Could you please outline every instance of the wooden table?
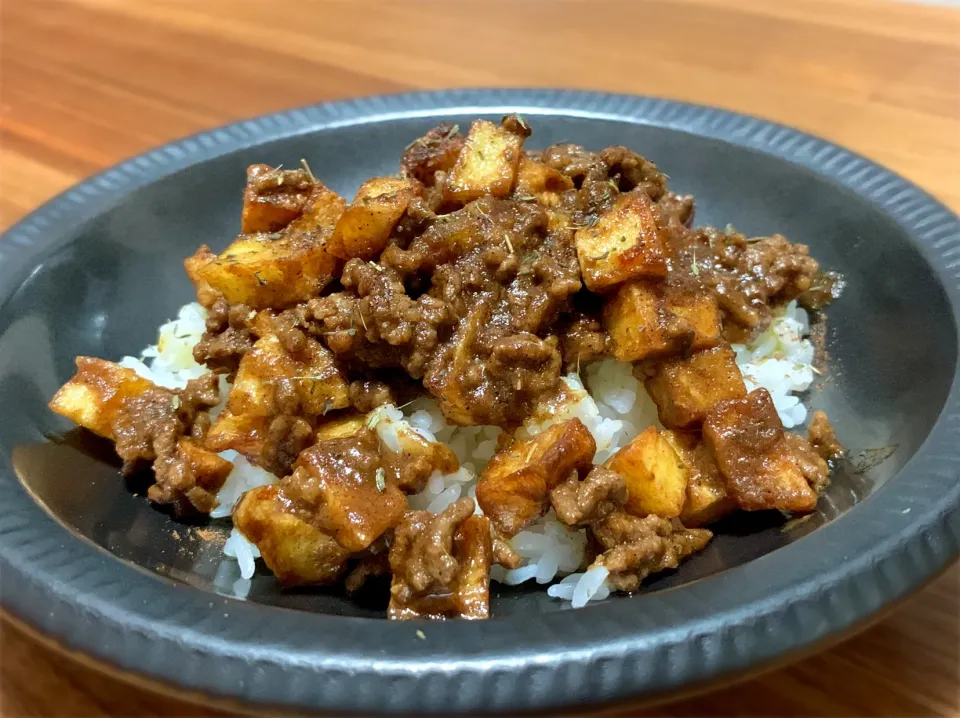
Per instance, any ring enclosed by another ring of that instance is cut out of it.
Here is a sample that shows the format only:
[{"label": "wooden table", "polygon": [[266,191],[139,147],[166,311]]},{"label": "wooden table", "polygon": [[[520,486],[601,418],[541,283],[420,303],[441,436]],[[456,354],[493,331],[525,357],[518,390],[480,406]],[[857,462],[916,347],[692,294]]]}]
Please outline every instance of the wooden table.
[{"label": "wooden table", "polygon": [[[681,1],[521,0],[420,2],[355,0],[272,3],[265,0],[6,0],[2,4],[0,227],[6,227],[60,190],[118,160],[187,133],[251,115],[352,95],[457,86],[566,86],[657,95],[726,107],[781,121],[824,136],[874,158],[919,183],[957,210],[960,202],[960,10],[868,0],[691,0]],[[672,715],[960,715],[958,588],[960,572],[956,566],[891,617],[837,648],[747,683],[652,711]],[[69,662],[7,627],[0,642],[0,709],[3,715],[69,715],[212,714],[208,711],[137,689]]]}]

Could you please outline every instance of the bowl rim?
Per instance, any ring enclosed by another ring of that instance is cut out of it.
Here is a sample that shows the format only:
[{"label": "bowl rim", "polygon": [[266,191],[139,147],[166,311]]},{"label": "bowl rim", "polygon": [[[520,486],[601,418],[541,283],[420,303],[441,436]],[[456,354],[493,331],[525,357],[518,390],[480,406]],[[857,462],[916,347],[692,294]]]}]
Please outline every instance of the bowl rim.
[{"label": "bowl rim", "polygon": [[[711,682],[799,653],[857,625],[937,575],[960,554],[960,381],[956,372],[946,402],[927,439],[897,475],[844,515],[799,541],[743,565],[690,584],[613,603],[478,622],[395,622],[314,614],[240,601],[195,589],[130,566],[75,535],[45,512],[15,475],[7,455],[0,476],[0,605],[17,619],[75,651],[144,678],[215,697],[300,710],[412,713],[517,712],[659,696]],[[518,111],[531,116],[556,115],[654,125],[715,139],[797,164],[871,201],[903,229],[933,270],[948,297],[954,329],[960,337],[960,219],[936,199],[890,170],[822,139],[766,120],[720,109],[648,97],[571,90],[491,88],[372,96],[304,107],[247,120],[190,136],[134,157],[84,181],[44,204],[0,237],[0,300],[7,301],[42,258],[74,239],[76,227],[111,208],[131,192],[192,165],[254,145],[309,132],[406,118]]]}]

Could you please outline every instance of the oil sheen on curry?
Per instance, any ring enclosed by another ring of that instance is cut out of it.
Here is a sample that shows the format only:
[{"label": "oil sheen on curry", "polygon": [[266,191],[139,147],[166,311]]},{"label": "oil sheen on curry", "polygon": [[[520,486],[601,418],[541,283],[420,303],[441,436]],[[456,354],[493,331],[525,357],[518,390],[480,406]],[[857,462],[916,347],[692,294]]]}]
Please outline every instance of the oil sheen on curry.
[{"label": "oil sheen on curry", "polygon": [[[749,238],[734,230],[694,226],[694,198],[670,192],[665,173],[625,146],[592,151],[571,143],[525,150],[531,130],[524,118],[508,114],[499,124],[477,119],[466,131],[443,123],[406,147],[396,175],[370,178],[349,202],[319,181],[307,163],[294,170],[255,164],[248,169],[239,236],[218,254],[204,245],[184,262],[206,321],[191,353],[204,371],[176,389],[161,385],[126,365],[78,356],[76,374],[53,396],[50,409],[114,442],[126,475],[152,465],[151,502],[172,505],[178,514],[230,513],[236,535],[253,546],[283,587],[335,584],[352,593],[373,576],[390,576],[389,618],[488,618],[491,577],[520,576],[538,536],[577,536],[581,552],[550,575],[597,576],[605,591],[634,592],[648,575],[673,568],[708,544],[715,521],[749,511],[813,512],[841,449],[823,412],[811,415],[805,436],[785,430],[771,393],[741,373],[737,351],[764,333],[789,304],[820,311],[839,291],[838,277],[822,271],[806,247],[779,235]],[[569,408],[587,394],[577,379],[602,362],[616,363],[655,409],[652,420],[605,453],[590,423]],[[401,414],[410,405],[429,406],[450,436],[494,437],[477,459]],[[266,478],[225,505],[225,488],[240,461]],[[453,475],[464,481],[445,503],[416,501]]]}]

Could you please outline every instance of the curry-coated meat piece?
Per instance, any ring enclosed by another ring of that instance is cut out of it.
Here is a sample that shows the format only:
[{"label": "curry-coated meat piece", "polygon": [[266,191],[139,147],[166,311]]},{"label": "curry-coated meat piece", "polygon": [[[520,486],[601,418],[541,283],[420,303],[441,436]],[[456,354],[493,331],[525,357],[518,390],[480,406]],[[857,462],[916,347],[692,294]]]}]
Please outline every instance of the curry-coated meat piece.
[{"label": "curry-coated meat piece", "polygon": [[256,339],[251,327],[256,311],[243,304],[230,305],[222,295],[217,292],[212,302],[207,308],[206,331],[193,349],[194,360],[216,373],[231,374],[236,371],[244,354],[251,349]]},{"label": "curry-coated meat piece", "polygon": [[692,272],[694,281],[716,298],[723,317],[724,337],[731,342],[746,342],[769,325],[775,309],[799,297],[809,290],[819,272],[819,264],[809,253],[809,248],[804,244],[792,243],[780,234],[767,237],[749,238],[731,228],[721,231],[711,227],[691,229],[673,222],[661,232],[671,256],[672,269],[667,282],[690,284]]},{"label": "curry-coated meat piece", "polygon": [[725,401],[716,405],[707,417],[703,426],[704,441],[716,461],[729,493],[743,510],[779,509],[784,511],[807,512],[816,509],[817,489],[826,481],[827,465],[804,439],[794,436],[785,436],[782,424],[767,389],[755,389],[744,398]]},{"label": "curry-coated meat piece", "polygon": [[366,428],[352,436],[319,442],[299,455],[292,474],[279,484],[282,495],[291,502],[295,512],[332,537],[343,547],[353,552],[364,550],[385,532],[398,524],[407,508],[406,499],[398,488],[387,481],[381,458],[381,443],[375,432]]},{"label": "curry-coated meat piece", "polygon": [[470,619],[488,618],[489,612],[489,569],[493,561],[490,519],[474,515],[475,504],[472,499],[459,499],[438,515],[421,510],[408,512],[396,530],[390,550],[389,560],[393,575],[388,615],[392,619],[437,618],[459,617]]},{"label": "curry-coated meat piece", "polygon": [[486,515],[490,517],[499,533],[509,538],[537,519],[548,509],[551,490],[566,479],[573,472],[585,472],[589,470],[597,447],[594,438],[579,419],[572,419],[552,426],[531,438],[515,442],[507,448],[499,452],[489,461],[477,485],[477,500]]},{"label": "curry-coated meat piece", "polygon": [[550,493],[550,502],[562,522],[571,526],[591,524],[602,519],[625,504],[628,496],[626,483],[620,474],[602,467],[595,467],[582,482],[576,473],[571,473],[567,479],[553,488]]},{"label": "curry-coated meat piece", "polygon": [[634,591],[647,576],[664,570],[676,568],[682,560],[705,547],[712,537],[712,533],[706,529],[691,529],[675,528],[671,520],[652,515],[641,519],[622,511],[615,511],[591,525],[592,533],[605,551],[596,558],[593,565],[606,567],[610,573],[607,581],[618,591]]}]

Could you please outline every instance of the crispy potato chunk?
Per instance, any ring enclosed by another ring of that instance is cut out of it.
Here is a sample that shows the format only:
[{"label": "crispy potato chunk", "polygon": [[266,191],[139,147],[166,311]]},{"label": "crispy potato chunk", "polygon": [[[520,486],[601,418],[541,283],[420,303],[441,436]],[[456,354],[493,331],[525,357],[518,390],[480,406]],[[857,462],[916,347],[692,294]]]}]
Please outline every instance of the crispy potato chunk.
[{"label": "crispy potato chunk", "polygon": [[428,131],[424,136],[413,141],[405,150],[401,160],[401,168],[404,175],[415,178],[428,187],[434,186],[438,172],[446,173],[455,165],[466,140],[459,132],[459,126],[442,123]]},{"label": "crispy potato chunk", "polygon": [[290,223],[283,234],[291,239],[304,240],[308,239],[314,243],[321,243],[326,242],[346,208],[346,201],[335,192],[318,181],[316,181],[299,217]]},{"label": "crispy potato chunk", "polygon": [[390,619],[440,618],[457,617],[471,619],[483,619],[489,616],[489,570],[493,557],[490,520],[485,517],[473,515],[474,503],[469,499],[460,499],[437,516],[425,511],[408,512],[395,534],[389,557],[393,575],[388,615]]},{"label": "crispy potato chunk", "polygon": [[463,380],[474,354],[474,344],[486,317],[485,307],[479,303],[464,320],[460,322],[452,342],[455,347],[448,368],[425,382],[425,386],[437,399],[444,415],[451,423],[466,425],[476,424],[472,411],[469,392],[464,386]]},{"label": "crispy potato chunk", "polygon": [[206,447],[215,452],[220,452],[232,449],[254,461],[263,454],[267,434],[271,417],[248,414],[234,415],[227,407],[219,414],[205,436],[204,443]]},{"label": "crispy potato chunk", "polygon": [[591,468],[596,446],[594,438],[578,418],[552,426],[532,438],[515,442],[512,446],[496,454],[487,465],[477,485],[477,500],[485,514],[489,516],[500,534],[508,537],[514,535],[543,514],[549,508],[549,491],[568,477],[572,471],[585,472]]},{"label": "crispy potato chunk", "polygon": [[366,429],[356,435],[342,439],[321,441],[301,453],[294,466],[294,473],[281,483],[283,494],[314,515],[313,523],[330,535],[342,546],[354,552],[366,549],[387,530],[396,526],[402,519],[407,507],[406,498],[396,486],[386,480],[379,456],[380,442],[374,432]]},{"label": "crispy potato chunk", "polygon": [[658,407],[658,414],[661,422],[666,428],[681,429],[700,424],[709,412],[718,402],[746,397],[746,388],[733,351],[729,346],[719,346],[687,357],[668,360],[659,365],[654,374],[646,380],[647,391]]},{"label": "crispy potato chunk", "polygon": [[277,486],[260,486],[244,494],[233,513],[234,526],[246,537],[257,546],[266,564],[284,586],[330,583],[337,579],[343,571],[350,553],[324,532],[290,512],[288,502],[283,499]]},{"label": "crispy potato chunk", "polygon": [[285,306],[308,299],[318,293],[332,277],[336,261],[323,245],[282,239],[267,239],[264,234],[238,237],[221,255],[213,255],[207,246],[202,246],[197,253],[185,261],[185,268],[197,288],[200,299],[212,290],[219,291],[230,304],[245,304],[256,309]]},{"label": "crispy potato chunk", "polygon": [[660,278],[666,276],[667,266],[662,239],[654,217],[652,201],[643,191],[633,191],[620,196],[609,210],[602,215],[594,226],[578,229],[575,234],[575,243],[584,283],[592,292],[603,292],[618,284],[631,279],[643,277]]},{"label": "crispy potato chunk", "polygon": [[675,290],[668,287],[664,294],[664,300],[667,310],[688,324],[694,333],[688,350],[696,352],[718,346],[721,341],[721,321],[717,301],[713,294],[705,291],[698,292]]},{"label": "crispy potato chunk", "polygon": [[486,195],[502,198],[507,196],[513,188],[516,180],[523,142],[525,138],[523,134],[514,132],[485,120],[476,120],[472,124],[464,146],[447,178],[444,188],[444,196],[449,201],[465,204]]},{"label": "crispy potato chunk", "polygon": [[320,416],[333,409],[340,409],[349,405],[348,384],[336,366],[332,353],[315,340],[307,338],[303,349],[296,355],[289,353],[276,335],[265,335],[242,358],[227,406],[234,415],[247,414],[272,417],[281,413],[293,413],[281,405],[295,397],[299,404],[299,411],[308,416]]},{"label": "crispy potato chunk", "polygon": [[112,424],[119,413],[125,400],[141,394],[154,386],[152,382],[139,376],[132,370],[112,362],[92,357],[80,356],[76,358],[77,373],[59,389],[49,403],[49,408],[56,413],[66,417],[78,425],[88,429],[106,438],[114,439]]},{"label": "crispy potato chunk", "polygon": [[685,352],[693,342],[694,330],[690,324],[673,313],[653,284],[640,280],[622,285],[615,296],[606,302],[603,311],[604,325],[612,339],[614,358],[623,361],[638,361],[643,359]]},{"label": "crispy potato chunk", "polygon": [[719,402],[704,421],[704,441],[715,459],[730,494],[741,508],[749,511],[771,509],[799,512],[814,511],[817,501],[817,494],[810,486],[784,434],[782,424],[767,390],[760,388],[743,398]]},{"label": "crispy potato chunk", "polygon": [[697,527],[710,524],[736,509],[736,503],[728,493],[715,461],[704,443],[691,435],[664,430],[661,435],[674,449],[688,476],[685,502],[680,517],[681,523],[687,527]]},{"label": "crispy potato chunk", "polygon": [[205,245],[183,263],[196,288],[203,304],[204,295],[216,290],[231,304],[244,304],[255,309],[280,308],[314,297],[333,277],[338,261],[326,246],[327,238],[343,211],[344,201],[335,193],[319,184],[314,190],[301,215],[277,235],[241,235],[221,255],[215,255]]},{"label": "crispy potato chunk", "polygon": [[[184,480],[182,485],[172,485],[168,482],[163,488],[165,494],[179,489],[190,503],[203,512],[208,512],[217,506],[216,496],[233,468],[232,463],[200,445],[195,441],[185,437],[178,440],[177,451],[174,461],[180,466],[178,475],[182,476]],[[158,487],[151,487],[153,494]],[[170,503],[161,499],[160,503]]]},{"label": "crispy potato chunk", "polygon": [[270,233],[282,229],[299,216],[308,200],[315,183],[305,169],[287,170],[276,169],[264,164],[254,164],[247,168],[247,183],[244,191],[241,230],[245,234],[265,232]]},{"label": "crispy potato chunk", "polygon": [[315,435],[316,442],[332,439],[345,438],[356,435],[366,427],[367,419],[366,415],[353,415],[349,416],[326,420],[318,426]]},{"label": "crispy potato chunk", "polygon": [[561,194],[567,190],[574,188],[572,179],[554,168],[525,156],[521,156],[518,169],[516,188],[514,194],[518,199],[534,198],[544,206],[555,206],[559,201]]},{"label": "crispy potato chunk", "polygon": [[406,210],[410,200],[420,192],[421,185],[413,178],[381,177],[368,180],[362,184],[355,199],[339,218],[329,243],[329,251],[340,259],[347,260],[355,257],[365,260],[372,260],[384,250],[394,227]]},{"label": "crispy potato chunk", "polygon": [[654,427],[649,427],[620,450],[605,463],[606,467],[622,476],[625,480],[628,496],[624,508],[628,513],[641,517],[653,514],[666,518],[672,518],[680,515],[685,501],[689,474],[669,441]]}]

